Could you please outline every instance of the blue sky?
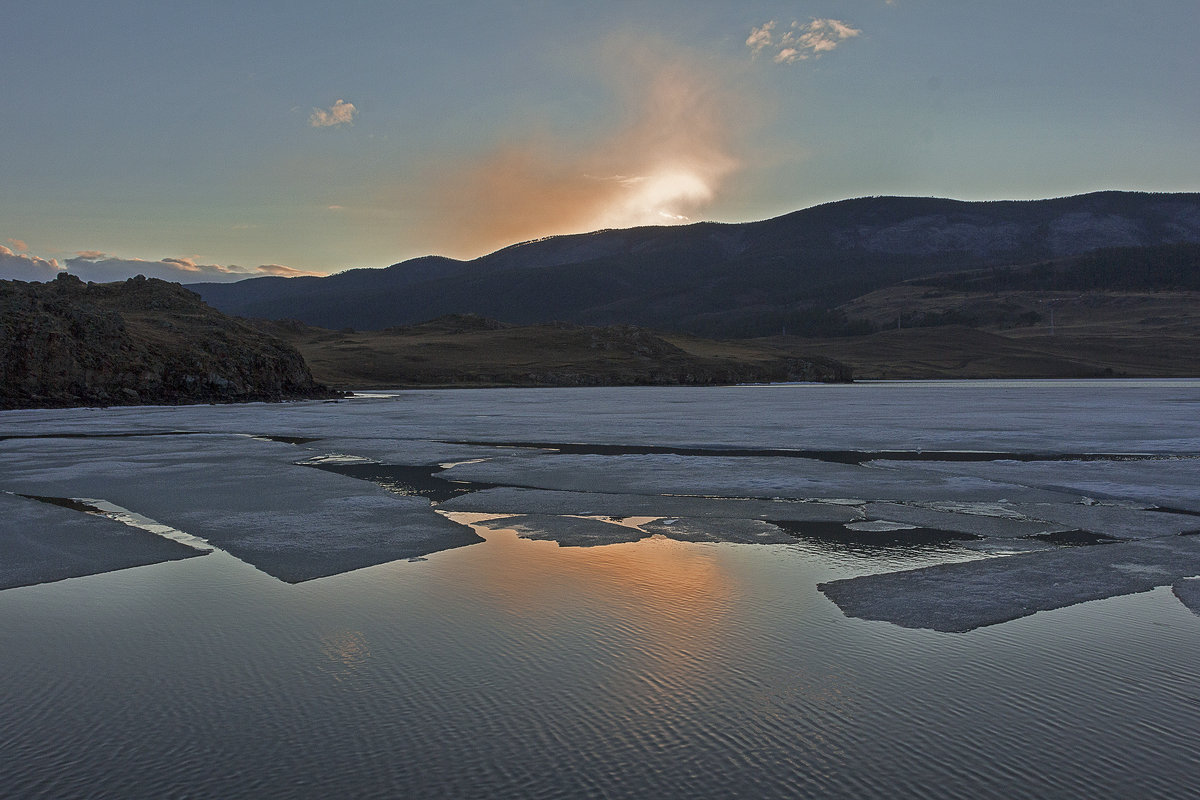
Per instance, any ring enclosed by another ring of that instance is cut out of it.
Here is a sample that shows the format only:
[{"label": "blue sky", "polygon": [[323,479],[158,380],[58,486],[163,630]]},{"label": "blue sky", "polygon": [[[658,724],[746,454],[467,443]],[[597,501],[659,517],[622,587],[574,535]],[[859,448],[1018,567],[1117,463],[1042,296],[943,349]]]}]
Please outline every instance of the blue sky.
[{"label": "blue sky", "polygon": [[468,258],[531,237],[599,228],[702,220],[745,221],[847,197],[890,194],[982,199],[1054,197],[1101,189],[1200,191],[1200,58],[1195,43],[1200,7],[1195,0],[1061,2],[922,0],[547,2],[157,3],[114,1],[8,4],[0,62],[0,277],[44,279],[63,267],[94,281],[141,273],[187,281],[382,266],[429,252]]}]

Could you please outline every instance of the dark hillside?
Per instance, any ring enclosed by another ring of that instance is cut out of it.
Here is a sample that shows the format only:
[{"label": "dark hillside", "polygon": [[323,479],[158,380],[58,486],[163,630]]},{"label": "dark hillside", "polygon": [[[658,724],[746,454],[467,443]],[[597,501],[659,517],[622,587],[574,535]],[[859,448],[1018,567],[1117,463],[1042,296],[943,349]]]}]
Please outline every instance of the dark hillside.
[{"label": "dark hillside", "polygon": [[282,341],[262,333],[205,305],[196,294],[176,284],[138,277],[121,283],[88,284],[64,273],[49,283],[0,281],[0,408],[51,406],[223,402],[331,397],[336,394],[315,383],[300,354]]},{"label": "dark hillside", "polygon": [[1041,201],[966,202],[929,198],[866,198],[823,205],[762,222],[729,225],[712,223],[604,231],[525,242],[468,262],[431,257],[404,262],[382,270],[356,270],[324,278],[293,279],[259,278],[232,284],[198,284],[193,287],[209,302],[228,313],[272,319],[292,318],[329,328],[381,329],[451,313],[476,313],[510,322],[533,323],[558,319],[593,325],[628,324],[721,337],[775,334],[785,329],[820,335],[854,334],[854,324],[832,309],[850,299],[898,282],[947,272],[1026,264],[1087,254],[1101,249],[1153,247],[1177,243],[1200,243],[1200,194],[1101,193]]}]

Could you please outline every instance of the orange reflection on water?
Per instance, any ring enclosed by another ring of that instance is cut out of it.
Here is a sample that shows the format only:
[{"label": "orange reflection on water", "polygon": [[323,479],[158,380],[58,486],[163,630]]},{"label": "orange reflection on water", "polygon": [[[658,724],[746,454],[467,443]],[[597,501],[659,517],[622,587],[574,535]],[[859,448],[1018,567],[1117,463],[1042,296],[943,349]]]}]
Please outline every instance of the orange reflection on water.
[{"label": "orange reflection on water", "polygon": [[541,637],[588,639],[591,663],[604,671],[607,690],[654,699],[647,712],[677,692],[691,696],[715,679],[706,666],[722,662],[746,635],[746,626],[739,613],[737,585],[710,548],[658,538],[598,547],[560,547],[554,542],[520,539],[514,529],[493,529],[483,524],[499,515],[446,513],[447,518],[470,526],[489,543],[456,563],[456,576],[471,584],[471,593]]},{"label": "orange reflection on water", "polygon": [[[481,523],[502,519],[504,515],[450,512],[442,512],[451,520],[471,527],[489,542],[487,561],[474,560],[468,567],[473,585],[511,613],[526,615],[546,612],[546,600],[561,600],[564,593],[589,602],[617,605],[624,611],[632,607],[652,608],[659,619],[698,628],[716,622],[732,611],[733,584],[710,549],[659,538],[650,538],[631,544],[615,544],[596,547],[560,547],[556,542],[521,539],[515,529],[488,527]],[[626,518],[611,524],[633,527],[657,518]]]},{"label": "orange reflection on water", "polygon": [[352,677],[354,672],[362,668],[371,658],[371,651],[365,635],[362,631],[352,630],[345,630],[321,638],[321,650],[329,662],[323,669],[339,681],[347,680]]}]

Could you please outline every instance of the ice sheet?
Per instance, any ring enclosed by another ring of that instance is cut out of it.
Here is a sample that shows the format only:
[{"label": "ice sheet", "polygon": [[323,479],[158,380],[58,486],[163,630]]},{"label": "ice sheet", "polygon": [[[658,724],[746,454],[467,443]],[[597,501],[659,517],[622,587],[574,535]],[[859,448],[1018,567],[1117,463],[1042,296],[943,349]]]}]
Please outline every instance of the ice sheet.
[{"label": "ice sheet", "polygon": [[1200,615],[1200,577],[1194,577],[1177,582],[1173,587],[1173,592],[1177,598],[1195,614]]},{"label": "ice sheet", "polygon": [[[989,552],[1050,547],[1022,537],[1056,531],[1084,530],[1144,540],[1148,548],[1195,527],[1195,515],[1145,511],[1150,505],[1200,513],[1200,381],[1011,381],[902,383],[829,386],[422,391],[335,402],[0,412],[0,491],[101,498],[203,538],[281,578],[300,580],[480,541],[473,532],[438,515],[424,497],[400,497],[364,481],[294,464],[332,451],[397,465],[455,464],[439,475],[501,485],[446,501],[442,508],[525,515],[527,524],[562,530],[562,516],[655,516],[640,530],[706,541],[755,541],[770,522],[889,522],[942,531],[989,537],[959,545]],[[794,457],[711,455],[588,455],[493,447],[461,442],[529,442],[736,450],[885,451],[982,451],[1013,454],[1024,460],[968,462],[888,459],[860,465]],[[1062,557],[1062,581],[1121,590],[1124,584],[1089,579],[1123,544],[1031,552],[1018,558]],[[1030,454],[1053,454],[1123,453],[1167,457],[1171,460],[1029,461]],[[913,608],[937,608],[942,584],[909,586]],[[881,539],[905,534],[903,530],[850,532]],[[1155,563],[1132,559],[1125,570],[1157,570]],[[997,564],[993,584],[1006,586],[1005,570]],[[1092,565],[1076,575],[1072,558]]]},{"label": "ice sheet", "polygon": [[847,522],[863,518],[855,507],[828,503],[775,500],[718,498],[589,492],[572,492],[503,487],[466,494],[440,504],[441,510],[515,514],[530,513],[557,515],[584,515],[682,517],[728,519],[767,519]]},{"label": "ice sheet", "polygon": [[44,432],[48,424],[58,431],[87,432],[194,430],[300,436],[461,441],[538,441],[813,449],[1192,453],[1200,452],[1196,381],[1096,381],[976,381],[882,382],[843,386],[653,387],[599,389],[531,389],[408,391],[389,398],[279,404],[5,411],[0,435]]},{"label": "ice sheet", "polygon": [[[926,471],[973,477],[983,477],[1002,482],[1017,483],[1031,488],[1098,499],[1151,506],[1155,505],[1200,512],[1200,456],[1146,461],[1096,461],[1019,463],[1006,461],[974,464],[922,463]],[[888,466],[903,467],[903,462],[887,462]],[[1200,406],[1196,410],[1200,417]]]},{"label": "ice sheet", "polygon": [[946,475],[904,465],[886,469],[792,458],[659,455],[597,455],[545,454],[532,457],[499,456],[483,462],[458,465],[447,471],[442,477],[555,490],[628,494],[675,494],[704,496],[803,499],[859,497],[874,501],[923,499],[1022,500],[1029,502],[1076,502],[1079,496],[991,480],[985,475]]},{"label": "ice sheet", "polygon": [[206,552],[103,517],[0,491],[0,590],[49,582],[198,556]]},{"label": "ice sheet", "polygon": [[1029,553],[821,583],[819,588],[849,616],[947,632],[961,632],[1091,600],[1147,591],[1200,573],[1200,537],[1171,536],[1148,540]]},{"label": "ice sheet", "polygon": [[209,435],[82,439],[13,439],[0,443],[0,472],[6,490],[30,494],[100,498],[200,537],[283,581],[297,582],[482,541],[476,534],[433,513],[425,499],[397,497],[369,483],[292,463],[305,454],[298,446],[234,435]]}]

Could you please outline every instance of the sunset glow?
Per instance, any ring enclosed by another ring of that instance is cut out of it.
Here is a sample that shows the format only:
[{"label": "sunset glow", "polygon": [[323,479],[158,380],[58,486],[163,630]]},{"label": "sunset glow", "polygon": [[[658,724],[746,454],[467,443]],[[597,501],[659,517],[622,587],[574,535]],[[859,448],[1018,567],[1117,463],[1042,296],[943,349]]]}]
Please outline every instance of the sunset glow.
[{"label": "sunset glow", "polygon": [[0,95],[6,115],[0,203],[0,277],[45,280],[66,269],[104,280],[140,273],[178,280],[233,281],[260,275],[296,276],[387,265],[428,253],[470,258],[525,240],[606,227],[763,219],[829,201],[865,196],[898,195],[980,200],[1059,197],[1099,190],[1195,191],[1200,182],[1200,108],[1187,101],[1200,79],[1191,33],[1200,25],[1200,5],[1162,0],[1095,11],[1080,3],[932,4],[877,0],[786,8],[776,4],[666,1],[650,4],[363,4],[348,8],[254,4],[232,16],[212,5],[173,6],[151,16],[127,0],[99,5],[70,0],[52,5],[24,4],[9,10],[6,69]]}]

